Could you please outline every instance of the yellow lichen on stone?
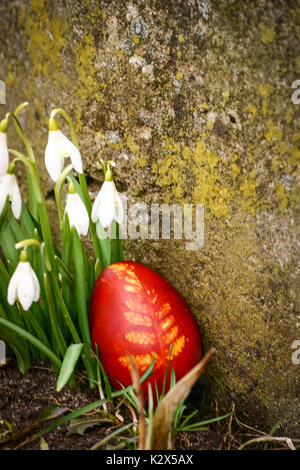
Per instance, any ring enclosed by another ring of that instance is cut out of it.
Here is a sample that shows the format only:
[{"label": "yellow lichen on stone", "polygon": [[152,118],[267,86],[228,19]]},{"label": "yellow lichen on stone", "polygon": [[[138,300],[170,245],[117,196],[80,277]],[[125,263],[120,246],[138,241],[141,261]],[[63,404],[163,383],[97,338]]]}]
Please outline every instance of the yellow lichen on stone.
[{"label": "yellow lichen on stone", "polygon": [[235,163],[234,162],[231,166],[231,168],[234,180],[236,180],[237,176],[240,174],[241,170],[241,168]]},{"label": "yellow lichen on stone", "polygon": [[223,92],[222,95],[223,100],[222,104],[223,108],[227,103],[229,99],[230,93],[228,89],[227,91]]},{"label": "yellow lichen on stone", "polygon": [[267,99],[274,91],[274,87],[272,85],[266,84],[267,85],[263,84],[258,86],[258,90],[262,98],[263,98]]},{"label": "yellow lichen on stone", "polygon": [[147,163],[148,163],[148,159],[146,157],[140,156],[141,157],[136,157],[135,160],[135,165],[140,168],[142,168],[146,167]]},{"label": "yellow lichen on stone", "polygon": [[205,111],[209,110],[210,107],[208,103],[204,102],[205,103],[201,103],[200,108],[201,111]]},{"label": "yellow lichen on stone", "polygon": [[94,64],[96,50],[94,42],[94,38],[91,34],[87,34],[82,42],[77,46],[76,53],[76,67],[78,78],[78,94],[81,98],[83,102],[86,102],[92,95],[96,94],[99,88],[99,85],[95,77]]},{"label": "yellow lichen on stone", "polygon": [[134,154],[136,154],[140,152],[140,147],[137,145],[132,137],[128,137],[126,140],[126,144],[130,151]]},{"label": "yellow lichen on stone", "polygon": [[132,37],[132,42],[133,40],[134,44],[139,44],[140,42],[140,37],[136,34],[135,33]]},{"label": "yellow lichen on stone", "polygon": [[54,17],[50,20],[43,0],[32,0],[27,15],[25,10],[20,12],[18,20],[19,24],[23,26],[26,34],[29,38],[27,46],[27,50],[30,56],[32,63],[32,74],[42,73],[46,77],[50,77],[53,79],[57,79],[65,83],[64,75],[61,70],[61,52],[66,44],[66,40],[64,36],[67,30],[68,25],[65,19]]},{"label": "yellow lichen on stone", "polygon": [[268,44],[273,42],[275,38],[276,34],[274,30],[275,29],[263,27],[261,29],[261,40],[264,44]]},{"label": "yellow lichen on stone", "polygon": [[[165,189],[164,199],[169,203],[180,199],[186,191],[192,189],[192,198],[195,203],[203,204],[208,218],[213,217],[220,220],[222,224],[231,213],[231,207],[233,202],[245,212],[254,216],[258,206],[257,188],[258,184],[256,170],[251,170],[250,173],[242,173],[242,169],[236,162],[240,157],[234,154],[228,166],[221,161],[217,153],[207,148],[204,141],[198,138],[194,147],[190,147],[181,142],[177,142],[169,138],[165,138],[165,151],[157,162],[152,165],[152,171],[156,177],[157,184]],[[250,165],[253,161],[253,155],[249,154],[248,159]]]},{"label": "yellow lichen on stone", "polygon": [[262,105],[262,112],[265,117],[268,113],[268,102],[267,100],[263,100]]},{"label": "yellow lichen on stone", "polygon": [[294,109],[291,107],[289,107],[285,113],[284,115],[284,119],[287,124],[290,124],[292,122],[294,114]]},{"label": "yellow lichen on stone", "polygon": [[283,129],[276,126],[274,124],[272,120],[270,120],[267,122],[267,126],[268,130],[265,134],[266,139],[268,143],[272,143],[274,141],[281,141],[283,137]]},{"label": "yellow lichen on stone", "polygon": [[296,147],[292,147],[291,151],[292,155],[292,157],[295,161],[300,160],[300,150]]},{"label": "yellow lichen on stone", "polygon": [[14,79],[15,79],[13,74],[10,70],[7,75],[5,80],[6,86],[10,86],[14,81]]},{"label": "yellow lichen on stone", "polygon": [[286,193],[286,191],[283,185],[282,184],[278,184],[276,188],[276,193],[279,200],[279,207],[282,212],[284,212],[288,205],[289,199]]},{"label": "yellow lichen on stone", "polygon": [[240,186],[240,190],[242,195],[241,204],[241,206],[244,211],[249,213],[254,216],[255,214],[255,207],[253,203],[256,199],[257,197],[256,193],[256,189],[258,185],[258,183],[256,180],[256,173],[254,169],[250,174],[249,177],[245,177],[243,182],[242,182]]},{"label": "yellow lichen on stone", "polygon": [[298,142],[296,141],[300,140],[300,131],[296,133],[295,133],[292,138],[293,142]]},{"label": "yellow lichen on stone", "polygon": [[256,116],[257,112],[257,109],[255,105],[253,105],[249,104],[247,108],[250,113],[254,116]]},{"label": "yellow lichen on stone", "polygon": [[280,155],[284,155],[285,153],[289,153],[291,152],[291,148],[290,147],[286,142],[282,141],[280,142],[279,142],[277,146],[277,150],[279,151]]},{"label": "yellow lichen on stone", "polygon": [[225,219],[228,217],[230,210],[230,202],[232,201],[233,195],[229,186],[225,184],[218,168],[219,158],[215,153],[208,149],[203,141],[198,140],[193,151],[193,155],[195,179],[196,185],[193,194],[193,199],[197,202],[203,204],[208,212],[219,219]]}]

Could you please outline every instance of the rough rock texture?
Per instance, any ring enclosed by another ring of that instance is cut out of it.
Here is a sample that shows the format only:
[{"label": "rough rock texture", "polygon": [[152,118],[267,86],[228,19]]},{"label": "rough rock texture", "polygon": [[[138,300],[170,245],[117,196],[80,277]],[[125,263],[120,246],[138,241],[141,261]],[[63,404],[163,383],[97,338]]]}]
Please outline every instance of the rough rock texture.
[{"label": "rough rock texture", "polygon": [[300,339],[299,310],[296,295],[299,288],[299,195],[300,122],[299,105],[292,103],[292,83],[300,77],[299,33],[300,29],[300,1],[239,1],[180,0],[176,1],[70,0],[13,0],[1,2],[0,57],[0,78],[7,83],[7,106],[1,105],[2,114],[26,99],[31,105],[23,121],[36,149],[49,206],[54,206],[52,184],[44,170],[43,153],[47,138],[47,118],[53,107],[64,106],[73,117],[79,137],[91,194],[95,195],[102,180],[99,158],[112,158],[117,162],[116,181],[120,190],[133,202],[197,203],[205,205],[205,240],[203,250],[187,251],[183,240],[129,240],[125,242],[126,257],[145,263],[155,269],[171,282],[187,300],[200,325],[205,348],[214,345],[218,353],[204,381],[214,398],[228,408],[231,402],[255,424],[267,429],[279,420],[285,432],[300,434],[300,366],[292,363],[292,342]]}]

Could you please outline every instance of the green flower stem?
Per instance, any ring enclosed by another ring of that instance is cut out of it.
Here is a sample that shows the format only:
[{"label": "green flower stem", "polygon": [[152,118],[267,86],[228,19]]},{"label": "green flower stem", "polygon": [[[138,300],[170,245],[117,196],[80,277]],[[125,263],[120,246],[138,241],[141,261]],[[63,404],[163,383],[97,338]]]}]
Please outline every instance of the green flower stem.
[{"label": "green flower stem", "polygon": [[66,180],[69,173],[73,167],[72,163],[71,165],[70,163],[63,171],[60,176],[55,185],[54,194],[55,192],[55,198],[59,216],[60,226],[60,230],[63,231],[64,225],[64,212],[62,206],[61,198],[61,194],[64,182]]},{"label": "green flower stem", "polygon": [[22,140],[26,148],[30,162],[35,163],[35,159],[33,150],[29,140],[26,135],[22,126],[19,120],[18,115],[22,108],[28,104],[29,103],[24,103],[18,107],[15,112],[16,113],[8,113],[6,117],[11,116],[13,119],[16,131]]},{"label": "green flower stem", "polygon": [[63,277],[67,277],[68,282],[72,282],[74,278],[74,277],[69,268],[64,262],[63,260],[56,255],[55,256],[55,260],[57,263],[60,269],[61,274]]},{"label": "green flower stem", "polygon": [[[15,160],[19,160],[28,168],[33,185],[34,189],[35,198],[36,198],[41,227],[44,241],[47,247],[50,260],[53,267],[55,266],[54,262],[54,258],[55,252],[48,215],[47,214],[46,205],[36,165],[35,160],[33,153],[32,154],[32,158],[26,158],[26,156],[20,152],[11,149],[8,151],[17,157]],[[24,134],[22,138],[24,142],[28,140],[26,137],[24,141]]]},{"label": "green flower stem", "polygon": [[53,351],[44,344],[38,339],[30,333],[12,322],[3,318],[0,318],[0,325],[1,325],[15,332],[24,339],[32,344],[48,357],[57,368],[60,369],[62,364],[61,360],[53,352]]},{"label": "green flower stem", "polygon": [[51,232],[48,216],[44,199],[44,197],[42,201],[38,206],[39,214],[40,218],[40,222],[43,236],[43,239],[47,248],[47,251],[51,265],[55,270],[56,272],[55,265],[54,257],[55,255],[55,250]]},{"label": "green flower stem", "polygon": [[29,246],[33,246],[33,245],[39,248],[40,248],[41,244],[37,239],[25,239],[27,240],[23,240],[17,243],[15,246],[16,249],[24,248]]},{"label": "green flower stem", "polygon": [[[64,219],[64,225],[62,233],[62,246],[61,259],[59,264],[63,282],[62,283],[62,292],[64,301],[71,311],[72,318],[74,318],[75,311],[73,299],[73,295],[71,291],[69,280],[71,277],[72,283],[72,287],[74,282],[74,275],[70,272],[71,246],[71,234],[70,230],[68,214],[66,212]],[[64,281],[66,274],[68,279]]]},{"label": "green flower stem", "polygon": [[15,109],[14,114],[17,116],[19,116],[19,114],[23,108],[24,108],[29,105],[29,102],[24,102],[22,103]]},{"label": "green flower stem", "polygon": [[50,348],[50,345],[48,340],[42,327],[33,313],[32,310],[26,311],[25,312],[22,308],[22,314],[25,319],[26,317],[26,320],[32,327],[38,337],[39,340],[46,346]]},{"label": "green flower stem", "polygon": [[80,185],[82,192],[83,197],[87,210],[89,217],[89,222],[90,232],[93,244],[96,259],[99,259],[99,263],[101,264],[101,253],[95,225],[91,218],[92,206],[90,198],[88,191],[86,180],[84,173],[80,174],[79,175],[79,179]]},{"label": "green flower stem", "polygon": [[35,195],[35,191],[31,176],[30,177],[30,172],[27,167],[26,170],[27,178],[29,197],[29,208],[30,212],[35,220],[37,221],[38,219],[38,208],[37,201]]},{"label": "green flower stem", "polygon": [[[95,255],[95,257],[101,260],[101,254],[95,225],[91,219],[92,206],[90,198],[88,191],[86,180],[84,173],[79,174],[79,180],[83,198],[89,216],[90,226],[90,232],[93,244]],[[61,115],[67,123],[70,129],[71,139],[74,145],[79,149],[79,145],[74,126],[73,122],[71,118],[65,110],[61,108],[56,108],[51,113],[51,117],[53,117],[57,114]]]},{"label": "green flower stem", "polygon": [[40,188],[39,180],[37,180],[33,165],[32,164],[26,156],[22,153],[18,151],[12,149],[8,149],[9,153],[16,156],[16,157],[13,161],[14,164],[17,161],[21,161],[24,165],[29,173],[31,178],[35,197],[38,204],[41,203],[41,199]]},{"label": "green flower stem", "polygon": [[72,142],[73,142],[76,147],[79,148],[79,145],[75,130],[73,122],[71,118],[67,112],[62,108],[57,108],[51,111],[51,118],[55,117],[56,114],[58,114],[62,116],[67,123],[70,129]]},{"label": "green flower stem", "polygon": [[[19,113],[24,107],[28,105],[28,102],[24,102],[19,106],[16,109],[14,113],[7,113],[6,118],[10,116],[13,118],[14,125],[17,133],[22,140],[26,148],[29,158],[32,163],[35,163],[35,159],[33,150],[29,140],[26,135],[19,120]],[[38,200],[41,198],[33,186],[33,183],[30,177],[30,173],[27,167],[26,171],[27,175],[29,191],[29,198],[30,210],[34,218],[37,220],[38,216],[38,212],[37,203],[35,199],[34,194],[35,193]]]}]

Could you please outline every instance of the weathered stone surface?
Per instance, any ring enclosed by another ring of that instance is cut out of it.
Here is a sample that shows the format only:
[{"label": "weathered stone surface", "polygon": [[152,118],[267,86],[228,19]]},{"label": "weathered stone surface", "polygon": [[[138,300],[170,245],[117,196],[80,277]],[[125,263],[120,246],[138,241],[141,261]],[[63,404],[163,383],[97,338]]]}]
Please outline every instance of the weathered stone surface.
[{"label": "weathered stone surface", "polygon": [[[205,242],[202,251],[186,251],[184,241],[166,240],[129,240],[124,243],[127,257],[147,264],[166,277],[185,297],[197,318],[202,331],[205,349],[214,344],[218,354],[201,384],[207,384],[212,396],[225,406],[235,401],[239,413],[245,414],[251,422],[266,429],[277,421],[281,421],[284,431],[299,434],[300,423],[299,366],[292,363],[292,342],[300,338],[297,286],[299,291],[299,160],[300,123],[299,106],[292,103],[292,83],[300,77],[299,33],[300,29],[300,3],[296,1],[283,2],[261,0],[257,2],[193,0],[167,2],[159,0],[145,1],[14,0],[0,4],[1,25],[0,40],[1,78],[7,85],[7,106],[2,106],[3,113],[26,99],[32,104],[23,119],[38,154],[45,191],[52,206],[52,185],[43,167],[43,152],[47,137],[47,118],[53,107],[64,106],[73,117],[80,140],[91,195],[95,194],[102,180],[99,158],[113,158],[117,163],[116,182],[131,202],[202,203],[205,207]],[[199,389],[199,400],[203,399],[203,392]]]}]

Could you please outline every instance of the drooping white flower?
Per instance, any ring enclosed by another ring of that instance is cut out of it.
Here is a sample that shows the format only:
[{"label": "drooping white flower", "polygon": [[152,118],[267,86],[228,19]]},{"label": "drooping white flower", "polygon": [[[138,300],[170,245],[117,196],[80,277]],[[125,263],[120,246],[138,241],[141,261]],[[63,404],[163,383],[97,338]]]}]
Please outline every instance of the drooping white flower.
[{"label": "drooping white flower", "polygon": [[9,163],[9,158],[7,142],[7,136],[6,132],[1,132],[0,130],[0,176],[5,175],[8,169]]},{"label": "drooping white flower", "polygon": [[48,172],[52,180],[56,182],[58,179],[64,166],[64,159],[69,156],[75,170],[79,173],[83,173],[82,158],[80,153],[77,147],[58,129],[54,130],[49,130],[48,141],[45,152],[45,164]]},{"label": "drooping white flower", "polygon": [[89,226],[89,218],[88,213],[84,204],[81,198],[77,192],[73,193],[69,192],[67,196],[67,200],[66,204],[65,211],[68,215],[70,227],[74,226],[76,229],[79,236],[86,236],[88,232]]},{"label": "drooping white flower", "polygon": [[22,204],[22,200],[20,192],[16,178],[14,174],[7,173],[4,175],[0,176],[0,215],[4,208],[7,197],[11,198],[11,206],[13,214],[16,219],[20,219]]},{"label": "drooping white flower", "polygon": [[93,205],[91,216],[93,222],[100,221],[101,225],[105,228],[109,226],[114,218],[119,224],[122,222],[124,213],[122,203],[114,182],[113,180],[109,181],[104,181],[103,185],[96,198]]},{"label": "drooping white flower", "polygon": [[38,301],[40,297],[40,287],[38,279],[31,265],[28,261],[20,261],[13,275],[10,280],[8,288],[7,296],[8,304],[13,305],[17,299],[18,299],[22,306],[25,311],[29,309],[33,301]]}]

